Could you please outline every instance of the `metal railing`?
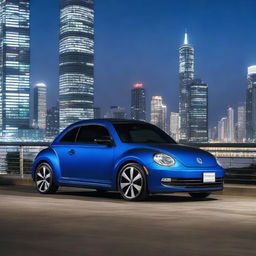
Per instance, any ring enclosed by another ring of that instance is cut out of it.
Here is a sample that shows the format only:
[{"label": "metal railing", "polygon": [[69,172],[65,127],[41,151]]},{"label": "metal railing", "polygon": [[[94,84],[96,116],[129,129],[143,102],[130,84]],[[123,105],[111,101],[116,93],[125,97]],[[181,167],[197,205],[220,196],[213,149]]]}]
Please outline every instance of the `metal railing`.
[{"label": "metal railing", "polygon": [[0,142],[0,174],[16,175],[20,175],[22,177],[27,174],[28,176],[31,172],[31,169],[34,159],[39,152],[43,149],[49,146],[50,143],[6,143]]},{"label": "metal railing", "polygon": [[[201,148],[215,155],[221,164],[225,169],[225,181],[227,182],[249,184],[256,184],[256,144],[209,144],[189,144],[192,146]],[[23,177],[30,174],[33,161],[37,154],[43,149],[49,146],[50,143],[16,143],[0,142],[0,174],[17,175]]]}]

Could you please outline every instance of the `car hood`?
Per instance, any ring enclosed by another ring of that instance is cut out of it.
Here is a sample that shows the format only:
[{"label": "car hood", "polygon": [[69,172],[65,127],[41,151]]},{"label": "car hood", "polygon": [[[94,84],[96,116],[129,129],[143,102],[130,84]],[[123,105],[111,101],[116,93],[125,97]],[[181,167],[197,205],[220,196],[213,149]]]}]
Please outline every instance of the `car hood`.
[{"label": "car hood", "polygon": [[169,154],[184,165],[184,166],[191,167],[215,167],[217,164],[215,157],[211,154],[210,153],[200,149],[183,145],[173,144],[159,144],[157,145],[151,145],[152,147],[153,148],[159,151]]}]

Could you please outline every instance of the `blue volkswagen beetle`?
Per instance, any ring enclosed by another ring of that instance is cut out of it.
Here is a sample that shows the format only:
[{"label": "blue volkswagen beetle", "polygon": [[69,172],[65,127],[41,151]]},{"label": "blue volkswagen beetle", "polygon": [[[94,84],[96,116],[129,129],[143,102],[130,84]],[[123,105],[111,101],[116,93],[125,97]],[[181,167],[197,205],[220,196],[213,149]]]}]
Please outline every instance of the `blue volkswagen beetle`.
[{"label": "blue volkswagen beetle", "polygon": [[142,121],[107,119],[81,121],[71,125],[61,132],[47,149],[42,150],[37,156],[32,167],[32,177],[39,192],[44,194],[56,192],[59,186],[70,186],[91,188],[101,192],[110,190],[119,192],[125,200],[143,200],[151,193],[188,192],[192,197],[205,198],[213,191],[223,190],[223,169],[217,162],[214,156],[209,153],[199,149],[177,144],[170,136],[154,125]]}]

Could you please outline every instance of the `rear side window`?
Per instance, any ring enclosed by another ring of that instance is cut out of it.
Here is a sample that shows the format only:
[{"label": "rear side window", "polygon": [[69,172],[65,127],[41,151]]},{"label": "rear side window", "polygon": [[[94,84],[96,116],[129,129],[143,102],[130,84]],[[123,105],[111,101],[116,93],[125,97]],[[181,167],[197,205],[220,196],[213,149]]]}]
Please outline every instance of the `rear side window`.
[{"label": "rear side window", "polygon": [[79,127],[77,127],[73,129],[68,132],[61,138],[60,142],[71,143],[75,143],[76,138],[78,130],[79,130]]},{"label": "rear side window", "polygon": [[103,139],[110,138],[110,135],[108,131],[105,127],[97,125],[89,125],[87,126],[81,126],[77,137],[77,141],[75,142],[80,143],[91,144],[95,143],[95,139]]}]

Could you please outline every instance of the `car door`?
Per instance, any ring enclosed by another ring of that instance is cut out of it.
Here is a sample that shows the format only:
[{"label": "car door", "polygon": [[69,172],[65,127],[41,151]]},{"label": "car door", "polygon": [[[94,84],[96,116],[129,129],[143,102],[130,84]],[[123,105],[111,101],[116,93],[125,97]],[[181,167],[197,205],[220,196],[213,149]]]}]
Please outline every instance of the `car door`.
[{"label": "car door", "polygon": [[63,177],[73,180],[77,181],[78,180],[82,182],[110,183],[112,175],[113,167],[113,155],[114,151],[113,146],[95,143],[107,137],[110,138],[110,135],[106,127],[102,125],[91,124],[79,127],[75,139],[75,143],[66,145],[63,153],[60,159]]}]

